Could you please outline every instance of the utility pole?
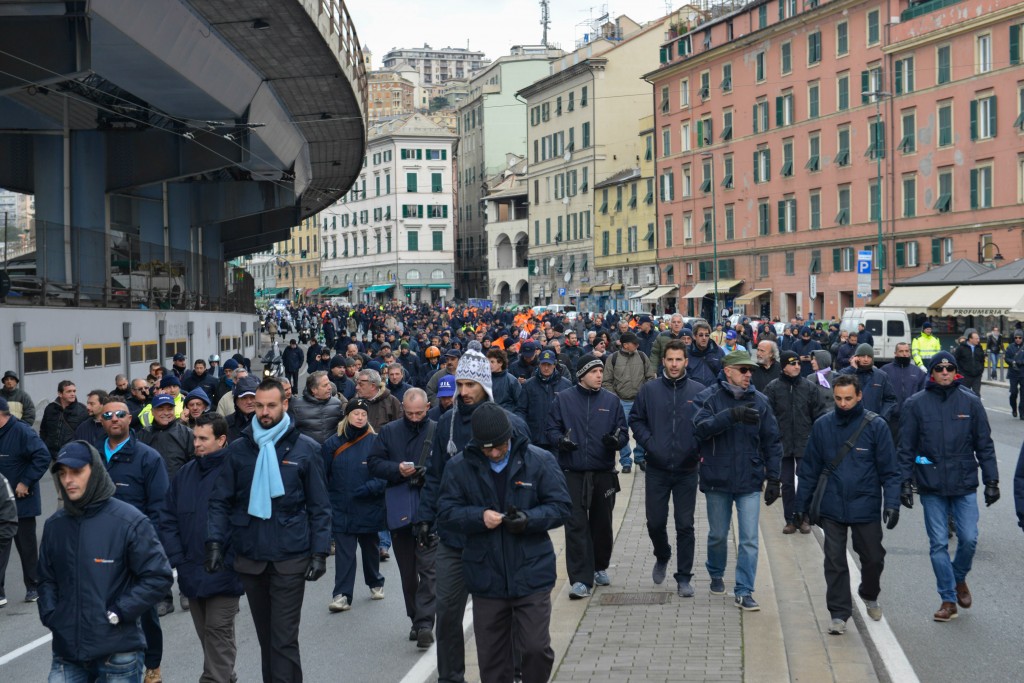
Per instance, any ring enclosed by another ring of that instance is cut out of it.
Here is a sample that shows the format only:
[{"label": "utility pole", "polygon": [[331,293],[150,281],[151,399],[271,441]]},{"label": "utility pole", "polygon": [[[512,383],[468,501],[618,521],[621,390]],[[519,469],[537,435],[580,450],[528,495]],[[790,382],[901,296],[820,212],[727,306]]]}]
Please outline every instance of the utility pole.
[{"label": "utility pole", "polygon": [[540,23],[543,28],[542,43],[546,48],[548,45],[548,32],[550,25],[550,19],[549,0],[540,0],[541,14],[541,19]]}]

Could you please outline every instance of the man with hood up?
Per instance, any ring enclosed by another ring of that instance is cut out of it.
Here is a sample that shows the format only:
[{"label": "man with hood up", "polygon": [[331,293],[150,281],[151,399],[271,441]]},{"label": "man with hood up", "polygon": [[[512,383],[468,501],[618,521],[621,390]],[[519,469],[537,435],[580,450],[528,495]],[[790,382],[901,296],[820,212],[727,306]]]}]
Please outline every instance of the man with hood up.
[{"label": "man with hood up", "polygon": [[115,486],[98,451],[86,442],[76,441],[66,444],[58,454],[52,469],[57,476],[64,504],[44,525],[40,551],[39,611],[41,623],[53,632],[53,658],[50,681],[103,680],[115,674],[129,680],[142,680],[145,640],[139,618],[150,611],[172,585],[172,570],[149,517],[130,504],[114,498]]}]

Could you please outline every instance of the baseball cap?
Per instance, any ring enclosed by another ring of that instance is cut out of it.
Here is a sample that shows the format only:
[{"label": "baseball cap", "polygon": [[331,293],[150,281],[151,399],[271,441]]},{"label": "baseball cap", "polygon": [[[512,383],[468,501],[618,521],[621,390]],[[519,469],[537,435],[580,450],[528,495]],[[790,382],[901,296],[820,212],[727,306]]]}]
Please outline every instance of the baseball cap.
[{"label": "baseball cap", "polygon": [[749,354],[746,351],[736,350],[725,355],[722,361],[722,365],[726,367],[744,366],[755,367],[756,363],[751,358]]},{"label": "baseball cap", "polygon": [[727,331],[726,330],[725,337],[727,339],[732,340],[736,339],[737,335],[735,331],[731,329]]},{"label": "baseball cap", "polygon": [[58,454],[51,469],[54,471],[61,465],[74,469],[80,469],[86,465],[92,464],[92,452],[86,442],[82,441],[72,441],[65,445]]},{"label": "baseball cap", "polygon": [[451,397],[455,395],[456,391],[456,381],[454,375],[445,375],[438,381],[437,392],[437,397]]},{"label": "baseball cap", "polygon": [[522,344],[520,351],[520,355],[527,355],[531,356],[540,350],[539,344],[534,341],[527,341]]},{"label": "baseball cap", "polygon": [[454,348],[450,348],[444,354],[446,358],[460,358],[462,354],[459,350]]},{"label": "baseball cap", "polygon": [[174,406],[175,400],[172,396],[165,394],[160,394],[153,398],[151,405],[153,409],[161,406],[168,405]]},{"label": "baseball cap", "polygon": [[178,353],[173,356],[173,361],[182,361],[186,360],[186,359],[185,355],[181,353]]},{"label": "baseball cap", "polygon": [[224,370],[233,370],[238,368],[239,366],[238,362],[233,358],[225,361],[222,365]]},{"label": "baseball cap", "polygon": [[557,359],[556,355],[553,350],[548,349],[541,352],[539,363],[544,364],[544,363],[553,364],[557,364]]},{"label": "baseball cap", "polygon": [[241,379],[235,386],[233,393],[235,398],[251,395],[255,395],[259,382],[254,377],[246,376]]}]

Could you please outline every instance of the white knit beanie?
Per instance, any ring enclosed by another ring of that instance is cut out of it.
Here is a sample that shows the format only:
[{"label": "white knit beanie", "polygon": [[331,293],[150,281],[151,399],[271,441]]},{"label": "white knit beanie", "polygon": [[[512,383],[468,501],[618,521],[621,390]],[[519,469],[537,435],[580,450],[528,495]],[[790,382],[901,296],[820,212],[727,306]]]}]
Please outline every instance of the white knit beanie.
[{"label": "white knit beanie", "polygon": [[492,388],[492,378],[489,360],[482,354],[482,347],[479,342],[474,340],[469,342],[467,350],[460,358],[455,376],[457,380],[470,380],[482,384],[490,400],[494,400]]}]

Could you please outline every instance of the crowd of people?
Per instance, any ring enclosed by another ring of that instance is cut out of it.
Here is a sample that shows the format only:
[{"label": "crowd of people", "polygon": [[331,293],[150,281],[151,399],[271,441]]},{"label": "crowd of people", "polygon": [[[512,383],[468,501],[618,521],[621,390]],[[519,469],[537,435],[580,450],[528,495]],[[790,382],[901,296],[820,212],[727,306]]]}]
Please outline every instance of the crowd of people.
[{"label": "crowd of people", "polygon": [[[858,593],[872,619],[879,619],[884,530],[896,527],[902,509],[921,501],[940,606],[931,618],[945,623],[973,605],[967,579],[978,538],[978,487],[989,506],[1001,497],[990,425],[974,382],[980,347],[972,329],[954,353],[941,350],[928,322],[913,343],[898,345],[894,362],[876,368],[870,332],[792,321],[782,326],[742,318],[735,324],[618,313],[569,315],[394,304],[375,307],[302,307],[268,312],[263,326],[269,336],[298,329],[309,344],[283,337],[283,378],[258,375],[246,357],[195,359],[176,354],[169,369],[154,362],[146,378],[115,377],[113,389],[90,389],[83,404],[73,380],[62,380],[34,430],[35,408],[13,371],[4,374],[0,405],[0,608],[8,602],[2,581],[13,545],[20,555],[27,601],[38,602],[41,621],[54,633],[52,680],[162,680],[162,617],[175,609],[172,567],[177,571],[178,606],[191,614],[203,655],[204,681],[235,681],[235,619],[244,593],[258,637],[264,681],[302,681],[298,625],[307,583],[321,579],[334,555],[334,586],[320,595],[331,614],[355,608],[357,566],[370,601],[386,598],[380,563],[396,556],[410,640],[423,650],[436,644],[439,682],[465,680],[463,614],[470,595],[482,681],[547,681],[555,661],[548,634],[557,561],[549,531],[564,526],[569,599],[581,600],[614,583],[612,518],[621,475],[645,475],[647,528],[655,561],[651,581],[663,584],[673,554],[677,596],[725,595],[729,528],[735,513],[739,543],[731,592],[736,608],[754,613],[760,508],[782,499],[786,535],[824,529],[829,633],[844,634],[853,606],[846,552],[848,534],[863,566]],[[699,490],[708,508],[706,583],[695,581],[695,507]],[[1024,331],[1005,349],[1014,417],[1024,361]],[[51,470],[60,505],[37,540],[41,478]],[[1024,527],[1024,463],[1015,478],[1018,517]],[[954,558],[947,547],[953,533],[958,540]],[[667,537],[671,507],[676,539]]]}]

